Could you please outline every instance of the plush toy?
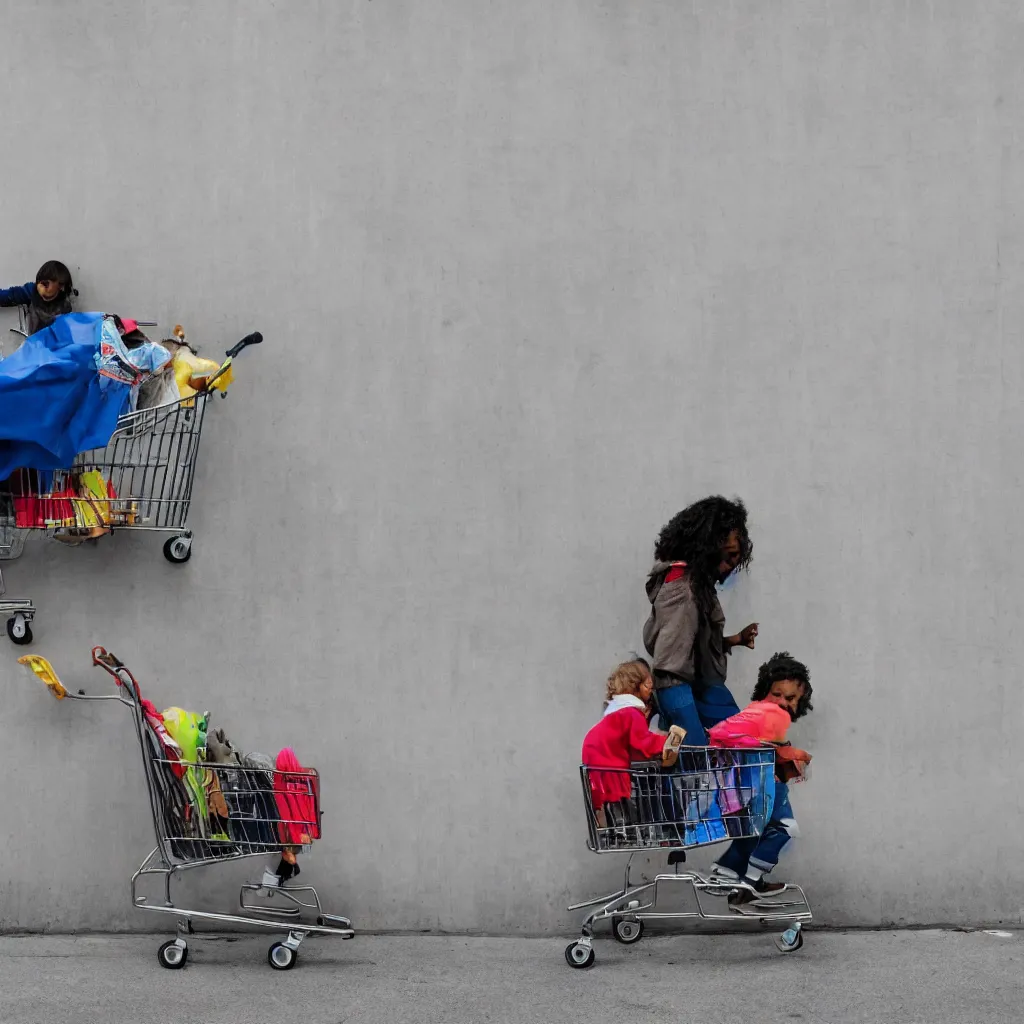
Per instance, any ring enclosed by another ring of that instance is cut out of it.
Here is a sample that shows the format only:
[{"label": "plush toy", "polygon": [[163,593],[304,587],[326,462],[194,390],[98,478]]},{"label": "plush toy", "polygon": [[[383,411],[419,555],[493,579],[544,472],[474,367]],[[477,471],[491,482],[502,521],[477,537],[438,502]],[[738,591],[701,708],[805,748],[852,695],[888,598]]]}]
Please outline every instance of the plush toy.
[{"label": "plush toy", "polygon": [[227,737],[224,728],[218,728],[207,734],[206,741],[206,758],[209,763],[224,765],[241,765],[241,760],[240,756]]},{"label": "plush toy", "polygon": [[[225,795],[225,791],[236,801],[240,786],[239,772],[212,768],[207,770],[206,793],[211,815],[211,825],[215,832],[225,834],[229,832],[230,816],[229,808]],[[240,759],[222,727],[207,733],[205,759],[208,764],[230,766],[240,766]]]},{"label": "plush toy", "polygon": [[[200,358],[185,339],[185,332],[181,325],[176,325],[173,333],[178,345],[173,358],[173,370],[180,397],[184,399],[191,399],[198,391],[207,388],[209,381],[220,368],[220,364],[207,359]],[[211,387],[225,393],[233,378],[230,366],[227,371],[215,379]]]}]

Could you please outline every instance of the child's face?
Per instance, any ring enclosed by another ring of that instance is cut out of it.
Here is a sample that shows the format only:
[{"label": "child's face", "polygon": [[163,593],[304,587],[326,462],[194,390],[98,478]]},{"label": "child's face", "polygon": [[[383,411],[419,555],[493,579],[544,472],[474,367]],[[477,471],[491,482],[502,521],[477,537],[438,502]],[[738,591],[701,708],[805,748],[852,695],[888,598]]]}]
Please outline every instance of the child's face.
[{"label": "child's face", "polygon": [[61,293],[61,286],[58,282],[44,280],[37,282],[36,287],[38,293],[43,300],[47,302],[53,301]]},{"label": "child's face", "polygon": [[784,708],[790,715],[791,719],[795,717],[797,707],[804,690],[803,683],[791,679],[778,681],[773,683],[765,700]]},{"label": "child's face", "polygon": [[648,675],[645,680],[640,685],[638,691],[638,696],[645,704],[649,704],[651,700],[653,692],[653,679]]}]

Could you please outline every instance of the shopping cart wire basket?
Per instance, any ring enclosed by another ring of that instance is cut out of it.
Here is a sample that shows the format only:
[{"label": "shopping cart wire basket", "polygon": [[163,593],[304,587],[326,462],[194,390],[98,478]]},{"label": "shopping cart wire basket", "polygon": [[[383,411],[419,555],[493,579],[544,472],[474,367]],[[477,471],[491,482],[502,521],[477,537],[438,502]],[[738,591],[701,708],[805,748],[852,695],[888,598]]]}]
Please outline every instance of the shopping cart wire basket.
[{"label": "shopping cart wire basket", "polygon": [[[198,454],[208,402],[231,371],[234,359],[247,347],[263,342],[261,333],[250,334],[227,351],[219,369],[203,380],[198,391],[178,400],[122,415],[105,446],[79,453],[65,469],[50,470],[20,469],[0,483],[0,562],[20,557],[27,533],[40,532],[72,544],[124,529],[169,534],[162,550],[169,561],[179,565],[191,559],[193,533],[186,525],[192,500]],[[31,600],[4,598],[3,576],[0,571],[0,616],[6,619],[8,637],[17,645],[30,645],[36,609]]]},{"label": "shopping cart wire basket", "polygon": [[[771,815],[774,795],[774,749],[736,750],[683,746],[676,766],[668,771],[655,762],[634,764],[629,769],[580,766],[588,833],[588,848],[596,854],[628,853],[622,886],[615,892],[569,906],[568,911],[594,908],[583,921],[580,938],[567,946],[564,957],[572,968],[588,968],[596,961],[593,944],[594,924],[610,920],[613,935],[620,943],[631,944],[643,937],[644,921],[690,919],[733,921],[741,919],[789,924],[775,942],[780,951],[791,952],[803,946],[802,924],[812,918],[802,887],[790,885],[765,899],[744,881],[729,881],[691,869],[679,869],[686,861],[686,851],[739,839],[760,837]],[[634,883],[630,870],[637,853],[666,852],[671,870]],[[728,907],[728,898],[744,891],[751,897],[742,917]],[[629,792],[629,796],[604,802],[594,794]]]},{"label": "shopping cart wire basket", "polygon": [[[172,915],[178,919],[178,937],[160,946],[157,957],[164,968],[183,968],[188,956],[188,937],[194,935],[193,920],[287,931],[287,938],[272,945],[267,954],[271,968],[288,970],[296,963],[298,947],[307,935],[334,935],[347,939],[355,935],[347,918],[325,913],[314,886],[282,883],[266,870],[259,882],[244,882],[239,893],[240,913],[226,914],[177,906],[172,898],[171,880],[191,868],[280,853],[283,846],[309,847],[320,835],[321,820],[319,775],[314,768],[290,773],[236,765],[187,762],[170,758],[147,719],[138,683],[128,667],[99,646],[92,651],[93,664],[106,670],[118,684],[115,693],[96,695],[68,691],[46,660],[31,654],[19,660],[44,682],[58,700],[118,701],[130,710],[138,739],[157,844],[131,878],[131,898],[136,909]],[[140,892],[140,882],[156,877],[162,884],[162,902]]]}]

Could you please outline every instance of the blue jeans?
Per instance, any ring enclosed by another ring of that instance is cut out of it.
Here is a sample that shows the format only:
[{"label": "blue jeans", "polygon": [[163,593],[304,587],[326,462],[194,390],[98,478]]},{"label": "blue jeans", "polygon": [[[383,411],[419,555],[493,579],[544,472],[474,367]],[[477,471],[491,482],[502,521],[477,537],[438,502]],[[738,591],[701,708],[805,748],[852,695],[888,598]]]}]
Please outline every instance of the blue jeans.
[{"label": "blue jeans", "polygon": [[677,725],[686,730],[685,744],[697,746],[707,746],[706,730],[740,711],[731,693],[724,683],[711,684],[695,692],[688,683],[680,682],[675,685],[656,690],[655,695],[662,727],[666,729],[671,725]]},{"label": "blue jeans", "polygon": [[770,872],[777,864],[784,848],[790,839],[799,834],[790,803],[787,784],[776,781],[773,808],[770,818],[761,836],[734,840],[717,862],[719,866],[733,871],[740,876],[745,875],[749,867],[761,873]]}]

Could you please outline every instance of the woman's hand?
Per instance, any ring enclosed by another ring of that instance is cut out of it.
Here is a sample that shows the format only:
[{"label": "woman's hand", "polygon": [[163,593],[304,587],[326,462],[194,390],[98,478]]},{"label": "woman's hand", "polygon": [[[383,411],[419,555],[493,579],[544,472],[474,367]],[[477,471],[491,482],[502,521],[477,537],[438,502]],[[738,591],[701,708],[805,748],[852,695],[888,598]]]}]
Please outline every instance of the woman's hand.
[{"label": "woman's hand", "polygon": [[759,623],[752,623],[747,626],[738,634],[725,638],[725,642],[731,647],[744,646],[750,649],[754,649],[759,627]]}]

